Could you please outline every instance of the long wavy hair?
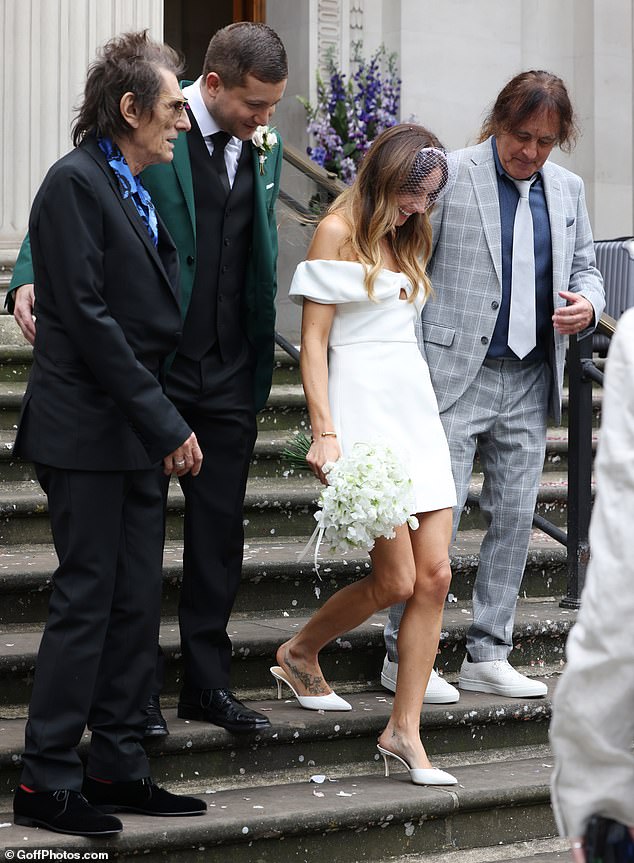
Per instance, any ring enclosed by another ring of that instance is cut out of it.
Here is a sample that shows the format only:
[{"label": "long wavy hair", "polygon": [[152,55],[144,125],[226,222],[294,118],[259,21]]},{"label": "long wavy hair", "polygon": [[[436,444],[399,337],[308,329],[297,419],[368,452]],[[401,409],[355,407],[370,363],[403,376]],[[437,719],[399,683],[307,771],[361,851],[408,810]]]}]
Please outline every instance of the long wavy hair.
[{"label": "long wavy hair", "polygon": [[160,70],[164,69],[178,76],[183,72],[183,61],[176,51],[169,46],[150,39],[145,31],[123,33],[113,38],[100,48],[95,59],[89,66],[83,100],[73,125],[72,138],[74,146],[78,146],[87,134],[94,133],[114,139],[130,136],[132,130],[121,114],[120,107],[121,97],[127,92],[133,92],[136,103],[142,113],[151,112],[158,100],[163,84]]},{"label": "long wavy hair", "polygon": [[389,128],[377,136],[361,163],[356,179],[350,187],[342,192],[328,209],[327,213],[337,213],[349,226],[349,238],[346,242],[345,253],[351,252],[353,257],[365,265],[365,286],[370,299],[374,299],[374,283],[385,262],[380,243],[387,237],[399,269],[409,280],[413,288],[408,300],[412,302],[422,288],[426,299],[431,293],[431,285],[425,269],[432,249],[432,231],[428,213],[413,213],[402,226],[395,227],[399,213],[397,196],[411,173],[415,157],[423,147],[441,148],[440,140],[422,125],[401,124]]}]

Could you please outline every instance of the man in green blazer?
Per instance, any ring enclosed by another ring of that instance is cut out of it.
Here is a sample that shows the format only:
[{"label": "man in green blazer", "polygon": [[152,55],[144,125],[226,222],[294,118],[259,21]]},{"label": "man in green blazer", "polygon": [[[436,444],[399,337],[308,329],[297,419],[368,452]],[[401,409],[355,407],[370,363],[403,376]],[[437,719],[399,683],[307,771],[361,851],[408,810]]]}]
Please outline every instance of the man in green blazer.
[{"label": "man in green blazer", "polygon": [[[239,22],[219,30],[210,41],[199,80],[183,87],[192,130],[175,140],[173,162],[144,170],[141,178],[178,249],[181,267],[182,341],[168,362],[165,390],[195,434],[204,455],[203,470],[193,479],[186,461],[179,478],[185,499],[183,574],[179,618],[185,672],[177,714],[182,718],[215,723],[235,733],[259,731],[270,724],[268,718],[238,702],[229,687],[231,644],[226,628],[240,581],[243,553],[243,507],[248,468],[256,436],[255,415],[268,398],[273,370],[277,243],[275,207],[282,164],[282,142],[268,124],[285,88],[288,74],[286,52],[277,34],[263,23]],[[27,339],[34,340],[32,268],[27,238],[16,263],[7,303]],[[162,656],[159,651],[156,688],[148,707],[147,736],[159,736],[168,732],[158,701],[162,678]]]}]

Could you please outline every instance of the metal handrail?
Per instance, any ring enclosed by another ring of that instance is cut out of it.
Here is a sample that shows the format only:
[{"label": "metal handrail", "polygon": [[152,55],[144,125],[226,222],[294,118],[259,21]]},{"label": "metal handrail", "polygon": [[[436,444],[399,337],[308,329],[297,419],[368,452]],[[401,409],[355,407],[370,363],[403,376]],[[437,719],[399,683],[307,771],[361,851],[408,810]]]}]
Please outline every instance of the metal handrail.
[{"label": "metal handrail", "polygon": [[284,145],[283,158],[302,173],[319,187],[325,191],[334,198],[347,187],[335,174],[328,172],[293,147],[285,143]]},{"label": "metal handrail", "polygon": [[[590,555],[589,530],[592,508],[592,382],[603,385],[603,374],[592,360],[592,338],[570,339],[568,355],[569,397],[568,475],[567,585],[566,594],[559,604],[565,608],[579,608]],[[596,329],[597,333],[611,338],[616,329],[617,321],[607,314],[602,314]]]},{"label": "metal handrail", "polygon": [[299,362],[300,357],[300,353],[296,346],[289,341],[277,331],[275,333],[275,343],[286,352],[294,361]]},{"label": "metal handrail", "polygon": [[[316,185],[325,202],[333,199],[347,187],[341,180],[312,161],[295,148],[285,143],[283,153],[283,159],[298,170]],[[279,195],[280,200],[308,224],[315,221],[316,214],[284,190],[280,188]],[[275,335],[275,343],[295,361],[299,361],[299,350],[281,334],[276,330]]]}]

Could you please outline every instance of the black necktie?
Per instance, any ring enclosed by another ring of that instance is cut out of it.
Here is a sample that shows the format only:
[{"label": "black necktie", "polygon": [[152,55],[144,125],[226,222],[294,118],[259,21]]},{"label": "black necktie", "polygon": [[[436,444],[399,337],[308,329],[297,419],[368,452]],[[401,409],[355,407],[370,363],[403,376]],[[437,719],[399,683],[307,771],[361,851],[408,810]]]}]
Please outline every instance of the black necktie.
[{"label": "black necktie", "polygon": [[225,190],[227,196],[231,189],[224,156],[225,147],[231,137],[232,136],[223,131],[218,131],[210,136],[213,143],[213,152],[211,156],[211,160]]}]

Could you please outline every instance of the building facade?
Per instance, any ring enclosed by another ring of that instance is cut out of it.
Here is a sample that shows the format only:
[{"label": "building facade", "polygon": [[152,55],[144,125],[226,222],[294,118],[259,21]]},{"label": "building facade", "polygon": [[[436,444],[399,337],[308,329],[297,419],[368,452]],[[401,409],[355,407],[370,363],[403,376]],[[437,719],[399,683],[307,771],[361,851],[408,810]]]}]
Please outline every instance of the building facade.
[{"label": "building facade", "polygon": [[329,49],[342,69],[349,70],[352,43],[361,42],[366,56],[381,44],[397,54],[402,78],[402,119],[415,118],[433,130],[450,150],[474,142],[485,110],[506,81],[523,68],[545,68],[565,79],[577,110],[582,136],[570,157],[556,151],[552,158],[583,176],[595,236],[601,239],[634,234],[633,163],[633,0],[417,0],[136,0],[0,0],[2,67],[0,149],[0,267],[10,268],[27,226],[30,203],[49,165],[70,147],[69,129],[74,107],[80,95],[88,63],[98,45],[119,31],[144,28],[185,52],[190,77],[197,75],[208,39],[215,29],[237,19],[264,20],[279,32],[289,52],[290,80],[275,121],[287,142],[302,150],[307,144],[305,112],[296,95],[315,100],[315,69],[322,67]]}]

